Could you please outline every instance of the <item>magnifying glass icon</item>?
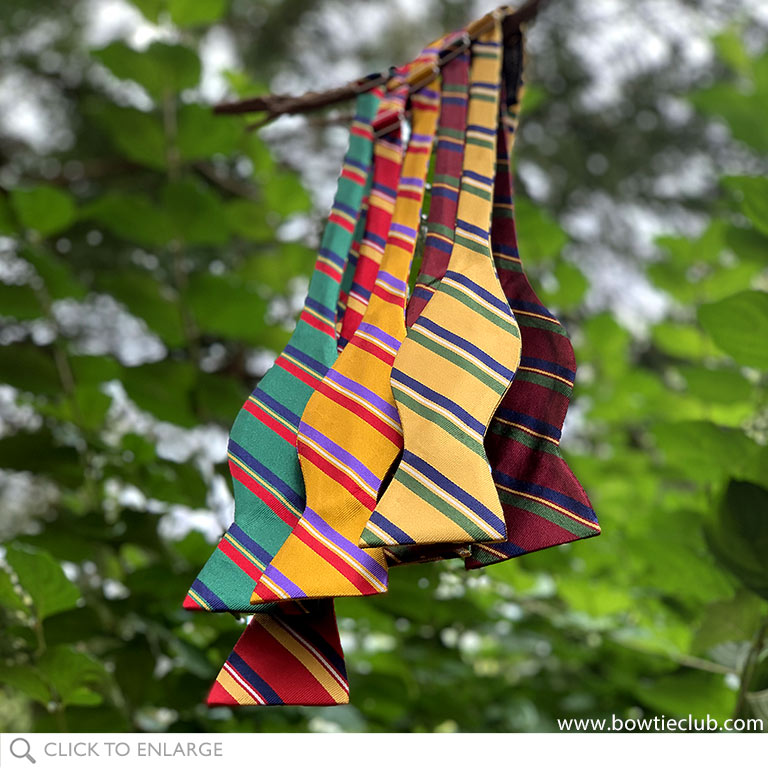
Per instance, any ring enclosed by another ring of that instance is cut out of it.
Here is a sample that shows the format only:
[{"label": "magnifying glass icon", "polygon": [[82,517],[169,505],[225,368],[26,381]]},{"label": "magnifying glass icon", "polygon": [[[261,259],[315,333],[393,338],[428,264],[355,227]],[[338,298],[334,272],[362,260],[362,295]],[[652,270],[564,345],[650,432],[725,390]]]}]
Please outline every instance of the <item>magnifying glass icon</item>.
[{"label": "magnifying glass icon", "polygon": [[31,763],[35,764],[36,762],[35,758],[30,754],[31,746],[28,740],[24,738],[15,738],[10,745],[10,751],[13,756],[19,759],[27,758]]}]

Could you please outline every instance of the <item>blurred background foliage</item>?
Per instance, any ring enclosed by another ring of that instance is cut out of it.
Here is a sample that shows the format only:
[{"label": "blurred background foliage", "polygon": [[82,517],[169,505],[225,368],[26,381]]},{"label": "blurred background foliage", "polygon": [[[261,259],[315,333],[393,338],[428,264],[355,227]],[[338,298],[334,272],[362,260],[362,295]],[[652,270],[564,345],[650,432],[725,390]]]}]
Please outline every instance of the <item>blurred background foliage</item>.
[{"label": "blurred background foliage", "polygon": [[768,180],[765,175],[768,152],[768,15],[759,1],[552,0],[530,33],[527,94],[516,152],[521,253],[534,284],[570,330],[580,368],[563,444],[601,519],[604,535],[466,575],[455,563],[394,570],[388,596],[337,602],[353,693],[352,705],[333,709],[206,710],[205,692],[244,626],[229,615],[194,615],[180,609],[184,593],[233,513],[225,460],[226,431],[242,402],[286,340],[305,288],[345,142],[345,112],[285,119],[259,132],[246,130],[247,118],[213,118],[208,106],[221,96],[324,87],[409,59],[428,41],[489,9],[490,3],[424,2],[241,0],[4,0],[0,13],[0,596],[0,729],[89,731],[424,730],[552,731],[562,717],[768,716]]}]

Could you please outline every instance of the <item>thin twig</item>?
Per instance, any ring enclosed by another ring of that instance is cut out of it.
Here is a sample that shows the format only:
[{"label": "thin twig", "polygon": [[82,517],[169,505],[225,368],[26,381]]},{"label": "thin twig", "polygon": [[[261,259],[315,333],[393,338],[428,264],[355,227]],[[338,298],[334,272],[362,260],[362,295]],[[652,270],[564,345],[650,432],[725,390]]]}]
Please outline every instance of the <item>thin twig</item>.
[{"label": "thin twig", "polygon": [[[349,83],[343,86],[320,92],[309,92],[299,97],[281,94],[271,94],[239,101],[218,104],[213,108],[216,114],[244,114],[254,112],[264,112],[264,116],[251,125],[251,129],[259,128],[282,114],[298,114],[316,110],[355,98],[360,93],[381,82],[388,88],[403,82],[390,80],[387,72]],[[546,0],[528,0],[518,10],[512,10],[506,5],[467,26],[464,35],[460,36],[443,51],[440,56],[445,64],[449,59],[442,54],[449,53],[464,39],[473,40],[491,28],[498,16],[502,17],[502,25],[505,42],[519,34],[520,26],[530,21],[535,17]],[[415,68],[404,81],[410,86],[418,84],[418,89],[427,85],[439,74],[431,65]]]}]

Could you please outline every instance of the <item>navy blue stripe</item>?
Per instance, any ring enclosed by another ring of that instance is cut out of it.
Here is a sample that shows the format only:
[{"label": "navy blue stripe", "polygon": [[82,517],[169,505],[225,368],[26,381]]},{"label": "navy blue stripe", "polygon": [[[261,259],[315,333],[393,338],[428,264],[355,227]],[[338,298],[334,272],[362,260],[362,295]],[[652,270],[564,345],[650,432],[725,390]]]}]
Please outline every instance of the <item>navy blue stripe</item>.
[{"label": "navy blue stripe", "polygon": [[440,186],[441,187],[433,187],[431,191],[432,197],[440,197],[449,199],[453,201],[457,201],[459,195],[458,190]]},{"label": "navy blue stripe", "polygon": [[251,455],[240,445],[230,439],[228,449],[233,454],[243,461],[246,465],[252,469],[284,496],[297,510],[302,510],[306,504],[306,500],[298,495],[294,490],[279,477]]},{"label": "navy blue stripe", "polygon": [[471,290],[487,302],[494,306],[508,316],[512,317],[512,313],[507,302],[498,298],[484,288],[463,275],[454,271],[447,271],[446,276],[463,285]]},{"label": "navy blue stripe", "polygon": [[397,193],[395,188],[377,182],[372,185],[372,189],[384,193],[390,197],[395,198]]},{"label": "navy blue stripe", "polygon": [[433,296],[433,292],[429,291],[424,288],[420,286],[416,286],[412,295],[412,297],[417,297],[428,300]]},{"label": "navy blue stripe", "polygon": [[342,202],[339,200],[335,200],[333,206],[333,210],[338,210],[343,212],[355,218],[359,215],[359,210]]},{"label": "navy blue stripe", "polygon": [[488,230],[478,226],[470,223],[463,220],[456,219],[456,227],[464,230],[481,237],[488,238]]},{"label": "navy blue stripe", "polygon": [[420,472],[441,488],[474,512],[501,535],[507,535],[504,521],[499,519],[494,513],[465,491],[447,478],[422,459],[409,451],[404,450],[402,460]]},{"label": "navy blue stripe", "polygon": [[208,605],[212,611],[228,611],[230,609],[221,598],[212,591],[198,578],[192,584],[191,590],[198,594]]},{"label": "navy blue stripe", "polygon": [[476,124],[468,124],[466,128],[467,132],[471,131],[469,130],[492,136],[495,136],[497,131],[495,127],[492,128]]},{"label": "navy blue stripe", "polygon": [[443,104],[459,105],[462,106],[467,103],[467,97],[458,96],[454,96],[448,97],[443,96],[441,102]]},{"label": "navy blue stripe", "polygon": [[451,254],[453,245],[431,234],[427,234],[425,241],[425,246],[427,246],[447,254]]},{"label": "navy blue stripe", "polygon": [[279,415],[295,427],[298,427],[300,420],[300,416],[292,412],[284,405],[273,398],[262,389],[258,388],[252,392],[252,397],[265,406]]},{"label": "navy blue stripe", "polygon": [[370,515],[370,522],[382,529],[400,544],[415,544],[416,542],[403,531],[386,518],[379,513],[375,511]]},{"label": "navy blue stripe", "polygon": [[572,383],[575,379],[575,373],[570,369],[552,362],[542,359],[531,357],[521,357],[520,364],[525,366],[538,368],[554,374],[566,379]]},{"label": "navy blue stripe", "polygon": [[268,552],[244,532],[234,521],[229,528],[228,533],[249,552],[266,565],[271,561],[272,555]]},{"label": "navy blue stripe", "polygon": [[356,160],[348,156],[344,160],[344,164],[346,164],[355,167],[364,172],[368,173],[370,165],[365,162]]},{"label": "navy blue stripe", "polygon": [[295,358],[320,375],[325,376],[328,370],[327,366],[311,357],[297,348],[291,345],[287,345],[283,353],[281,353]]},{"label": "navy blue stripe", "polygon": [[493,244],[493,249],[494,253],[498,253],[510,256],[519,257],[518,247],[503,244],[499,244],[495,242]]},{"label": "navy blue stripe", "polygon": [[391,378],[407,386],[437,405],[444,408],[457,417],[467,426],[474,431],[482,438],[485,433],[485,425],[451,400],[445,396],[438,393],[394,367],[391,374]]},{"label": "navy blue stripe", "polygon": [[[345,679],[347,674],[344,658],[336,650],[332,645],[327,642],[325,638],[312,628],[310,617],[302,617],[302,619],[295,619],[296,624],[301,620],[302,627],[296,627],[295,631],[299,634],[318,650],[340,675]],[[291,626],[291,623],[282,620],[287,626]]]},{"label": "navy blue stripe", "polygon": [[467,352],[493,370],[511,381],[516,373],[502,365],[487,353],[475,345],[461,337],[443,328],[430,319],[422,316],[414,324],[415,327],[422,327],[431,331],[442,338]]},{"label": "navy blue stripe", "polygon": [[513,202],[513,198],[511,195],[507,195],[495,193],[494,198],[494,204],[500,204],[511,205]]},{"label": "navy blue stripe", "polygon": [[[527,550],[511,542],[505,542],[495,543],[486,545],[487,547],[491,548],[493,552],[498,554],[506,559],[519,556],[527,553]],[[476,559],[480,559],[476,555]]]},{"label": "navy blue stripe", "polygon": [[464,169],[462,175],[468,178],[480,181],[486,184],[491,184],[493,181],[493,179],[470,170]]},{"label": "navy blue stripe", "polygon": [[371,291],[365,288],[358,283],[354,281],[351,287],[350,293],[354,292],[362,297],[367,300],[369,300],[371,295]]},{"label": "navy blue stripe", "polygon": [[494,418],[500,418],[515,422],[531,429],[540,434],[542,434],[557,440],[561,439],[561,431],[553,425],[525,414],[510,409],[499,407],[495,413]]},{"label": "navy blue stripe", "polygon": [[344,267],[346,263],[346,259],[340,256],[331,250],[330,249],[321,247],[318,251],[319,255],[324,257],[331,261],[340,267]]},{"label": "navy blue stripe", "polygon": [[309,296],[305,299],[305,306],[313,310],[327,319],[335,321],[335,314],[333,310]]},{"label": "navy blue stripe", "polygon": [[493,470],[493,476],[496,483],[518,491],[543,498],[564,508],[582,518],[596,523],[597,519],[593,510],[587,506],[566,495],[537,484],[521,481],[497,470]]},{"label": "navy blue stripe", "polygon": [[383,249],[386,245],[386,239],[378,235],[371,233],[366,233],[364,240],[367,240],[377,245]]},{"label": "navy blue stripe", "polygon": [[529,302],[513,300],[510,300],[510,305],[513,310],[516,310],[532,312],[537,314],[541,314],[554,320],[556,320],[555,316],[544,306],[533,302]]},{"label": "navy blue stripe", "polygon": [[229,664],[257,691],[268,704],[278,705],[283,703],[283,701],[269,684],[235,651],[233,650],[228,659]]}]

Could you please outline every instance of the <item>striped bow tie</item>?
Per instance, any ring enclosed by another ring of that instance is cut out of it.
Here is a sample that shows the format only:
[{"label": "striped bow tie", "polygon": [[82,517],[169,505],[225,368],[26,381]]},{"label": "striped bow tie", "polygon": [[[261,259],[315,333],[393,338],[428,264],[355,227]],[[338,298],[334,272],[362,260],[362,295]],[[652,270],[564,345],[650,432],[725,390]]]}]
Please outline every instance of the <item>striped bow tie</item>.
[{"label": "striped bow tie", "polygon": [[378,108],[380,91],[373,91],[358,96],[349,145],[332,210],[324,233],[305,305],[289,343],[242,407],[231,430],[228,453],[235,498],[235,520],[194,582],[184,602],[184,607],[193,610],[224,611],[251,611],[249,599],[255,583],[304,508],[304,486],[296,452],[296,433],[300,417],[312,392],[338,356],[335,324],[340,283],[358,217],[371,162],[373,141],[371,124]]},{"label": "striped bow tie", "polygon": [[565,330],[555,316],[541,304],[523,271],[516,240],[512,181],[509,157],[513,140],[515,111],[518,102],[516,79],[509,84],[511,114],[499,127],[492,233],[494,256],[504,291],[520,325],[523,352],[516,378],[497,410],[486,438],[486,447],[507,524],[507,542],[473,545],[465,564],[469,569],[503,561],[529,552],[600,534],[600,526],[586,493],[561,455],[559,445],[562,427],[570,401],[576,369],[573,349]]},{"label": "striped bow tie", "polygon": [[253,603],[314,597],[373,594],[387,590],[387,569],[383,551],[364,551],[357,545],[363,529],[375,505],[380,485],[401,449],[402,434],[390,384],[391,367],[405,332],[404,312],[408,277],[418,230],[426,177],[439,107],[439,93],[424,88],[413,96],[413,127],[403,165],[392,223],[373,292],[359,327],[306,406],[298,430],[298,450],[306,487],[307,507],[292,532],[258,582],[251,599]]},{"label": "striped bow tie", "polygon": [[465,150],[454,243],[448,269],[422,314],[412,325],[398,353],[392,373],[392,386],[403,426],[404,446],[401,462],[370,519],[364,540],[367,546],[505,541],[506,535],[504,518],[482,441],[495,409],[514,377],[520,355],[520,333],[500,285],[492,257],[490,231],[501,59],[500,28],[497,23],[492,31],[482,36],[473,48]]}]

